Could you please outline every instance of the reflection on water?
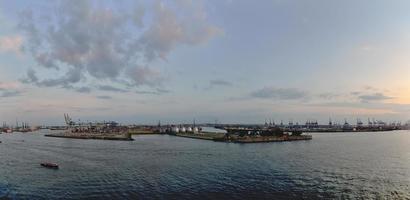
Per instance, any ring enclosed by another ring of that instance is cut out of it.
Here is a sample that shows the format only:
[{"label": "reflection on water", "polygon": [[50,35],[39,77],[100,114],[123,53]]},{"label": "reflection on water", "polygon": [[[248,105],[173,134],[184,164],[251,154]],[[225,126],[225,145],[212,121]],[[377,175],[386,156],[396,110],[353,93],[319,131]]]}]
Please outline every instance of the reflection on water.
[{"label": "reflection on water", "polygon": [[[136,136],[134,141],[117,141],[79,140],[42,137],[44,133],[12,134],[2,134],[0,148],[0,197],[19,199],[62,199],[137,198],[194,199],[199,197],[211,199],[220,198],[242,199],[257,198],[274,199],[289,198],[369,198],[396,199],[410,198],[410,132],[397,131],[384,133],[352,133],[314,134],[314,139],[310,141],[289,142],[283,143],[241,144],[222,143],[163,135]],[[51,170],[40,167],[39,163],[45,161],[60,163],[60,170]]]}]

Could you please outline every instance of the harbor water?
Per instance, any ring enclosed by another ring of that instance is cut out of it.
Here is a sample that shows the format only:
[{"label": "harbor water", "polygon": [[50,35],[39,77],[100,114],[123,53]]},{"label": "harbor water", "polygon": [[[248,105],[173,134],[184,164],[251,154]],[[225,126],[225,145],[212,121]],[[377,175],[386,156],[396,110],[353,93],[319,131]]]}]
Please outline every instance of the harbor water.
[{"label": "harbor water", "polygon": [[[32,133],[0,134],[0,199],[178,199],[353,199],[410,199],[410,131],[402,131],[363,133],[312,133],[314,140],[276,143],[238,144],[217,142],[164,135],[152,135],[134,136],[135,141],[115,141],[68,139],[44,137],[47,131]],[[47,161],[60,164],[60,169],[56,170],[41,167],[40,163]]]}]

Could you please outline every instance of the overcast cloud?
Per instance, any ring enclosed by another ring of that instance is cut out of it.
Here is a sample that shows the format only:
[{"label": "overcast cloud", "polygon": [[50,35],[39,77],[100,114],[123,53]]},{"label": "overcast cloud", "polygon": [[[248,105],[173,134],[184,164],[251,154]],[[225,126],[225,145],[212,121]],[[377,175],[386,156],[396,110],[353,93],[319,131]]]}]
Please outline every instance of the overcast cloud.
[{"label": "overcast cloud", "polygon": [[[159,71],[149,64],[159,59],[165,60],[169,53],[181,45],[195,45],[204,43],[221,33],[221,29],[207,22],[205,11],[196,5],[167,2],[167,4],[159,1],[145,8],[143,4],[134,5],[135,8],[125,12],[106,7],[96,6],[94,1],[78,1],[74,4],[68,0],[54,2],[49,6],[55,10],[47,15],[28,9],[20,12],[20,22],[18,27],[25,37],[23,45],[26,50],[35,60],[37,65],[28,71],[24,82],[44,87],[59,87],[71,89],[88,83],[88,79],[109,81],[128,86],[147,86],[154,87],[160,85],[164,79]],[[22,41],[15,38],[7,38],[0,41],[0,49],[15,50]],[[57,70],[61,76],[50,78],[41,76],[37,72],[38,68],[49,70]],[[151,15],[146,17],[146,10],[150,10]],[[148,17],[152,18],[149,23],[144,23]],[[99,89],[114,91],[114,89],[103,88]],[[183,12],[184,18],[178,15]],[[44,18],[50,19],[45,23]],[[203,14],[198,16],[198,12]]]}]

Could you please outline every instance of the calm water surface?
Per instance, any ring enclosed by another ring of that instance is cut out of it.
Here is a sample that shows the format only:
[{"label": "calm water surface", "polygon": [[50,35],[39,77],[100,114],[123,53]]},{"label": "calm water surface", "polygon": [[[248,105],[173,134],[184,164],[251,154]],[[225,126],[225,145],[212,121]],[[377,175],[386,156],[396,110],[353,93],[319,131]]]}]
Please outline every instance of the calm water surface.
[{"label": "calm water surface", "polygon": [[[381,133],[315,133],[312,141],[253,144],[229,144],[163,135],[136,136],[133,142],[115,141],[79,140],[43,137],[44,133],[8,134],[0,134],[0,199],[176,199],[215,199],[219,198],[242,199],[310,199],[314,198],[333,199],[379,198],[384,199],[410,199],[410,131],[398,131]],[[60,170],[52,170],[40,167],[39,162],[48,161],[59,163]]]}]

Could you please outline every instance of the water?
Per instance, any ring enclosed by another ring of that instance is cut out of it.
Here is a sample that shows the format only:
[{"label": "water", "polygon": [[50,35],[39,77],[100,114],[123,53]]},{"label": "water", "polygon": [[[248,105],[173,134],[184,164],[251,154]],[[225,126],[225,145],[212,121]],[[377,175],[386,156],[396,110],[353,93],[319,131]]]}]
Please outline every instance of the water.
[{"label": "water", "polygon": [[[137,199],[252,199],[314,199],[318,198],[329,199],[355,199],[359,198],[402,199],[410,199],[410,132],[406,131],[379,133],[315,133],[311,141],[253,144],[229,144],[164,135],[156,135],[136,136],[134,141],[79,140],[43,137],[44,133],[4,134],[0,135],[0,181],[0,199]],[[59,171],[40,167],[39,162],[52,161],[60,164]]]}]

